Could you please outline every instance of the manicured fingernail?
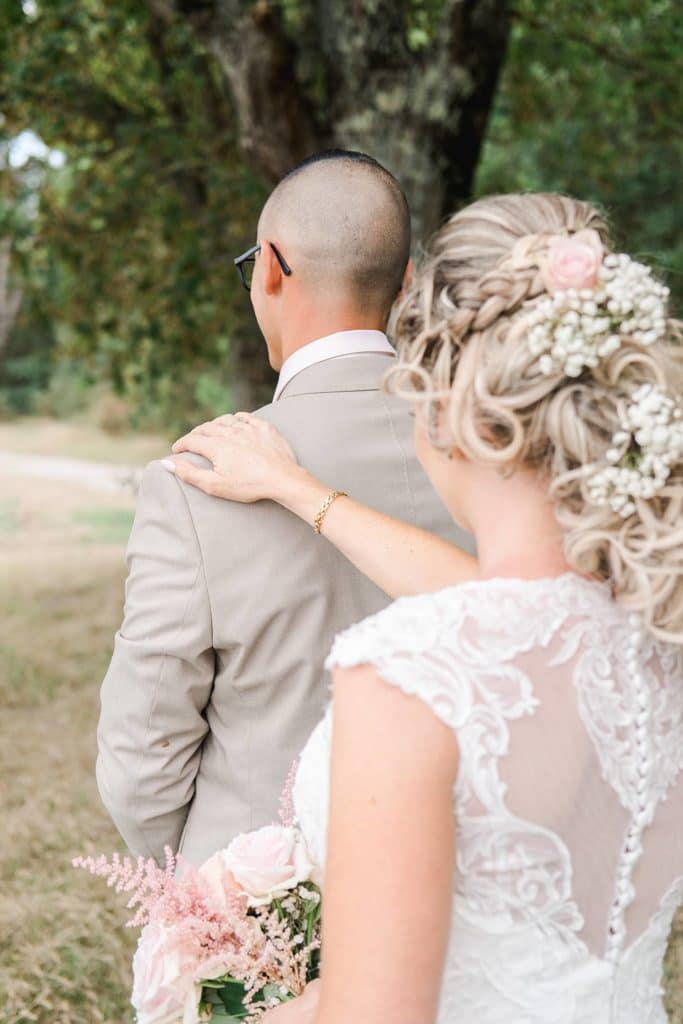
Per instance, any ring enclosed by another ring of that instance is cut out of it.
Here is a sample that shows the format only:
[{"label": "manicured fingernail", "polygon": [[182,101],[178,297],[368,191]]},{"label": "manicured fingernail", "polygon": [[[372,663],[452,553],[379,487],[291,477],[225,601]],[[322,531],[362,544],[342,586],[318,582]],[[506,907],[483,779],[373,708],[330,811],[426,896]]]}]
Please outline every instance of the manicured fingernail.
[{"label": "manicured fingernail", "polygon": [[161,459],[161,464],[166,470],[172,473],[176,473],[176,465],[174,461],[170,459]]}]

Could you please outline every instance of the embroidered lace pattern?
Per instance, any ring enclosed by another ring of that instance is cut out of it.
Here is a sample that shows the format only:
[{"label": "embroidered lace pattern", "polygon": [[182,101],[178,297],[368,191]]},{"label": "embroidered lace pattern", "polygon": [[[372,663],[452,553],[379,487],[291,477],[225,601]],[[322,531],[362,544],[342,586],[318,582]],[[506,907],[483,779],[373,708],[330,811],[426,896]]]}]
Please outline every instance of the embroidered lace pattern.
[{"label": "embroidered lace pattern", "polygon": [[[327,664],[330,668],[372,663],[383,680],[424,701],[454,732],[461,756],[454,798],[458,835],[452,932],[443,985],[438,1024],[666,1024],[661,999],[662,959],[673,914],[683,895],[683,657],[680,650],[649,639],[637,619],[615,604],[604,587],[571,574],[552,580],[488,580],[402,600],[338,636]],[[303,751],[294,791],[295,809],[317,862],[324,867],[332,713],[331,707]]]}]

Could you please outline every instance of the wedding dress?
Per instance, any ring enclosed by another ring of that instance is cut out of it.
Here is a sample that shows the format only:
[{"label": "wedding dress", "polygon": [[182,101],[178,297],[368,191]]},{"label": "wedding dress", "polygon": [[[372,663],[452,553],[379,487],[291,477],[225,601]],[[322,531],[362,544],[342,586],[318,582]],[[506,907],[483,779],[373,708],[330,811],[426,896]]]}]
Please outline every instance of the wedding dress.
[{"label": "wedding dress", "polygon": [[[401,599],[337,637],[327,667],[373,664],[383,679],[425,702],[456,734],[461,756],[453,803],[457,827],[451,935],[443,979],[437,1024],[666,1024],[661,997],[662,961],[673,915],[683,896],[683,655],[680,647],[654,642],[635,616],[613,601],[606,587],[570,573],[553,580],[500,579],[471,582],[431,594]],[[293,793],[296,815],[318,865],[324,866],[332,715],[331,706],[302,753]]]}]

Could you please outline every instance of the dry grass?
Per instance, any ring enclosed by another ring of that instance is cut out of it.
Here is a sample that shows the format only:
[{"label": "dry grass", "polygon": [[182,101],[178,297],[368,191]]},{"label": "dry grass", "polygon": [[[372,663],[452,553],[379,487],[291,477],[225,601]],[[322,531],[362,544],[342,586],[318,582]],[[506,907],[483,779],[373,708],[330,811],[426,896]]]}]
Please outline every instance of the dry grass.
[{"label": "dry grass", "polygon": [[[100,804],[93,776],[99,685],[107,665],[113,634],[120,620],[124,579],[123,546],[132,518],[132,499],[104,496],[62,484],[0,479],[0,802],[4,810],[0,842],[0,1023],[5,1024],[124,1024],[133,1020],[129,1001],[131,956],[135,936],[122,927],[127,915],[118,899],[98,881],[72,869],[69,862],[76,853],[122,849],[119,839]],[[121,460],[135,464],[148,455],[119,441]],[[24,425],[22,439],[30,451],[30,438]]]},{"label": "dry grass", "polygon": [[[122,927],[126,914],[119,900],[100,882],[70,868],[70,859],[75,853],[123,849],[101,806],[94,781],[95,735],[99,684],[107,665],[113,633],[120,620],[124,574],[122,540],[128,529],[133,508],[130,498],[106,497],[61,484],[0,478],[0,805],[3,811],[0,841],[0,1024],[131,1024],[129,964],[135,937]],[[50,434],[57,454],[83,454],[94,442],[91,434],[84,438],[75,426],[38,424],[33,436],[30,424],[23,424],[20,437],[24,450],[45,453],[38,441]],[[683,1024],[683,913],[674,931],[665,973],[671,1024]],[[159,453],[139,444],[116,440],[118,459],[133,464]],[[0,430],[0,450],[9,440],[3,426]],[[104,448],[97,442],[97,458],[104,458]],[[58,447],[69,437],[69,451]]]}]

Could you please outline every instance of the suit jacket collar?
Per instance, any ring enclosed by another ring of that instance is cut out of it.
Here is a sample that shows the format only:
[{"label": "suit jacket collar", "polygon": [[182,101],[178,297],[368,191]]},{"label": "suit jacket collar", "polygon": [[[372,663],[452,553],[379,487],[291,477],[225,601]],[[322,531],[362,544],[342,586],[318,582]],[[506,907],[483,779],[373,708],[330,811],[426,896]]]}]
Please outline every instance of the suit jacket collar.
[{"label": "suit jacket collar", "polygon": [[282,366],[274,396],[276,402],[287,385],[298,373],[315,364],[331,358],[350,355],[374,353],[393,354],[394,350],[385,333],[374,329],[349,329],[335,332],[310,342],[291,354]]},{"label": "suit jacket collar", "polygon": [[394,362],[395,356],[388,353],[365,353],[338,356],[319,362],[301,371],[286,384],[279,396],[278,402],[287,400],[300,395],[356,391],[380,391],[384,375]]}]

